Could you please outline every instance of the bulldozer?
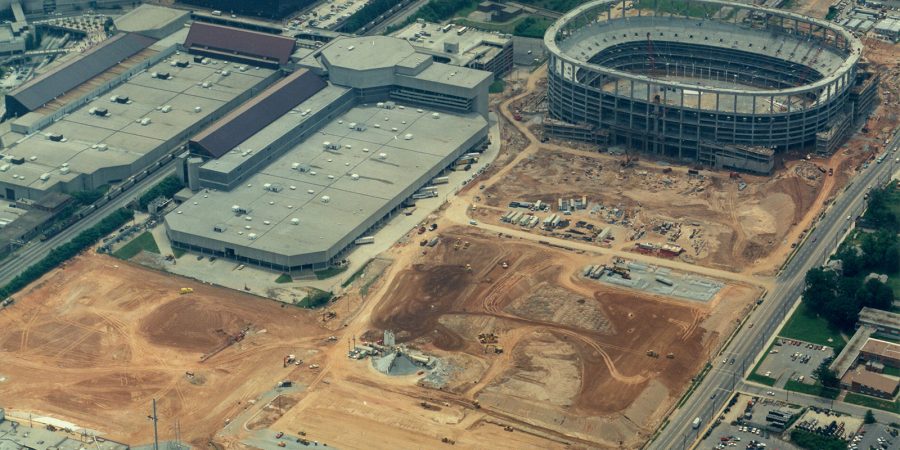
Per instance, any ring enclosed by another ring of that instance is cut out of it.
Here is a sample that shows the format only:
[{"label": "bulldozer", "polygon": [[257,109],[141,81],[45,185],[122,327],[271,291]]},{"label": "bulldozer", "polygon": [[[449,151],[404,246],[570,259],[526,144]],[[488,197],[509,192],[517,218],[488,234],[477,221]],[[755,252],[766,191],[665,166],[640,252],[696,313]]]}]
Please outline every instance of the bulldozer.
[{"label": "bulldozer", "polygon": [[647,356],[655,358],[658,358],[659,354],[656,351],[652,350],[648,350],[646,353]]}]

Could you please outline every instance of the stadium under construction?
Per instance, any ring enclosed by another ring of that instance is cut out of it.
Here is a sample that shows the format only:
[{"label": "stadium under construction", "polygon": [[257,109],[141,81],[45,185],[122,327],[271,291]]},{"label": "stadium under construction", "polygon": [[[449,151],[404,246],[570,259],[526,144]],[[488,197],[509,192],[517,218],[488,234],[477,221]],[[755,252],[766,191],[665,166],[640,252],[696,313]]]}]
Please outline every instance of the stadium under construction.
[{"label": "stadium under construction", "polygon": [[562,137],[631,148],[669,159],[755,173],[772,173],[777,151],[803,151],[829,155],[847,139],[861,119],[865,119],[877,101],[878,75],[868,71],[861,59],[862,43],[846,30],[830,22],[783,11],[716,0],[691,0],[691,9],[708,11],[704,19],[645,9],[632,9],[630,2],[601,0],[587,3],[567,13],[548,29],[544,41],[550,53],[549,68],[548,117],[544,123],[546,133]]}]

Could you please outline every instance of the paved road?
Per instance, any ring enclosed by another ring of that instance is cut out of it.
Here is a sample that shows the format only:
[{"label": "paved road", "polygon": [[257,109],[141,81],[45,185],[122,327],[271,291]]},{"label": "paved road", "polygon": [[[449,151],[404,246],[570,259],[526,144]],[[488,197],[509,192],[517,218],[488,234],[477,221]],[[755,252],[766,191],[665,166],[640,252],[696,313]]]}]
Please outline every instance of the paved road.
[{"label": "paved road", "polygon": [[[774,334],[781,321],[802,292],[805,274],[809,269],[822,264],[827,256],[834,250],[851,223],[846,217],[857,217],[865,207],[864,194],[869,187],[886,182],[895,168],[894,160],[900,152],[896,152],[900,139],[900,130],[897,130],[889,147],[894,152],[881,164],[872,163],[852,180],[850,185],[835,200],[810,235],[778,277],[776,287],[769,292],[764,303],[748,318],[748,323],[753,323],[754,327],[745,326],[741,329],[720,357],[737,358],[735,369],[740,364],[742,371],[738,374],[722,370],[714,370],[709,373],[684,405],[670,416],[670,422],[647,448],[654,449],[689,448],[712,416],[728,399],[729,395],[721,395],[722,391],[731,392]],[[692,429],[691,422],[699,416],[703,423],[699,430]],[[722,364],[718,357],[711,361],[714,366]]]},{"label": "paved road", "polygon": [[374,26],[371,30],[367,30],[363,35],[381,35],[388,27],[401,24],[410,16],[416,12],[429,1],[427,0],[419,0],[410,4],[406,7],[396,12],[393,16],[386,19],[380,23]]},{"label": "paved road", "polygon": [[86,217],[55,236],[43,242],[34,241],[21,248],[0,263],[0,285],[4,285],[17,275],[44,257],[54,248],[69,241],[82,231],[95,225],[113,211],[126,205],[138,197],[145,191],[172,173],[177,159],[173,159],[162,167],[135,184],[125,192],[101,207]]}]

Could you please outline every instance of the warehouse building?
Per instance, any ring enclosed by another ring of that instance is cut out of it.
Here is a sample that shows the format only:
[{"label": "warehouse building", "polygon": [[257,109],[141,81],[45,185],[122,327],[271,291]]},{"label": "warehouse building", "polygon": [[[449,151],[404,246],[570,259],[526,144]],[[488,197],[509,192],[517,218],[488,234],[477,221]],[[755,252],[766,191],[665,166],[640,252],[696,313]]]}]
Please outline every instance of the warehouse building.
[{"label": "warehouse building", "polygon": [[[6,104],[14,116],[8,131],[0,135],[0,196],[8,200],[38,200],[50,192],[72,192],[94,190],[104,185],[127,181],[163,158],[200,130],[275,82],[281,75],[278,71],[257,66],[247,66],[220,58],[198,57],[182,54],[187,31],[180,27],[178,32],[159,40],[140,33],[121,33],[83,56],[65,63],[7,94]],[[171,20],[182,20],[182,16],[176,14]],[[164,20],[159,25],[164,28],[169,22]]]},{"label": "warehouse building", "polygon": [[407,201],[464,154],[485,148],[487,137],[487,87],[494,77],[488,72],[436,63],[428,54],[419,53],[405,40],[382,37],[338,38],[302,60],[298,70],[196,136],[189,144],[195,153],[211,159],[188,167],[188,186],[198,192],[165,218],[166,229],[174,247],[227,258],[285,272],[326,267],[345,257],[356,240],[381,225]]},{"label": "warehouse building", "polygon": [[420,52],[430,54],[436,61],[454,65],[493,72],[496,78],[501,77],[513,69],[513,42],[511,36],[495,32],[487,32],[464,26],[444,25],[420,21],[412,24],[396,32],[395,36],[408,41]]}]

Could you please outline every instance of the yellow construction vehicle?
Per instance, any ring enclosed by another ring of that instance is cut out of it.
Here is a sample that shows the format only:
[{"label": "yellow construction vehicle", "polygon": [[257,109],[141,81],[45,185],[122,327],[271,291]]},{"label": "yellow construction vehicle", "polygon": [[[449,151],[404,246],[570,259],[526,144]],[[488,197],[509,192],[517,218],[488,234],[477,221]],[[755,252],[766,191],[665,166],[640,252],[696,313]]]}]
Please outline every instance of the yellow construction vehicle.
[{"label": "yellow construction vehicle", "polygon": [[191,288],[181,288],[180,290],[180,294],[185,295],[183,294],[188,294],[193,292],[193,289]]}]

